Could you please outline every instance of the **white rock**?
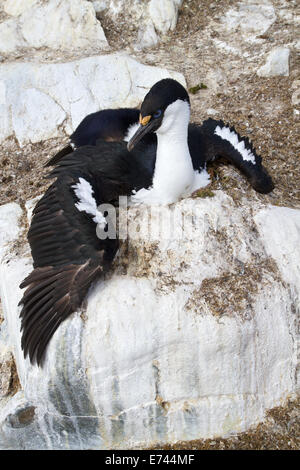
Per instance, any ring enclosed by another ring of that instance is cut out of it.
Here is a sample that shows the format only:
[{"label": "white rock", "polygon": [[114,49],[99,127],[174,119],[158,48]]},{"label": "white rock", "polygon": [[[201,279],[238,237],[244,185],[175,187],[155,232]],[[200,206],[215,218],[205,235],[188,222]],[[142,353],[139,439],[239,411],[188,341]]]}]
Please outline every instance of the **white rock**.
[{"label": "white rock", "polygon": [[292,90],[300,88],[300,80],[294,80],[292,83],[291,88]]},{"label": "white rock", "polygon": [[157,45],[159,41],[159,37],[156,33],[153,23],[149,21],[139,28],[136,49],[141,50],[147,48],[152,47]]},{"label": "white rock", "polygon": [[[300,285],[300,246],[299,242],[300,226],[300,222],[299,211],[294,209],[283,207],[275,207],[273,206],[260,211],[254,218],[260,233],[263,238],[267,254],[275,259],[284,281],[295,287],[296,291]],[[281,243],[286,235],[288,243]],[[300,302],[297,306],[300,307]],[[300,296],[298,300],[300,301]]]},{"label": "white rock", "polygon": [[259,35],[264,34],[275,21],[276,20],[276,16],[274,8],[271,2],[267,0],[246,0],[238,2],[238,6],[227,11],[225,15],[221,20],[224,25],[227,32],[241,32],[243,39],[252,39]]},{"label": "white rock", "polygon": [[296,17],[295,12],[290,11],[292,10],[284,9],[279,9],[278,12],[278,16],[283,20],[286,22],[290,23],[294,22],[294,21]]},{"label": "white rock", "polygon": [[16,50],[19,46],[19,42],[17,26],[16,22],[10,19],[0,23],[0,53],[5,54],[10,53]]},{"label": "white rock", "polygon": [[7,138],[11,134],[11,130],[10,115],[9,106],[7,105],[6,96],[6,85],[4,81],[0,81],[0,135],[3,140]]},{"label": "white rock", "polygon": [[[153,207],[151,218],[152,237],[148,239],[148,211],[132,207],[129,212],[130,234],[139,226],[129,245],[129,262],[127,274],[115,272],[111,277],[97,284],[89,293],[84,318],[77,312],[62,324],[50,342],[43,370],[33,366],[22,358],[17,304],[22,294],[17,286],[32,267],[30,258],[14,259],[0,266],[1,294],[23,392],[14,397],[0,411],[0,447],[12,449],[89,449],[146,447],[154,444],[229,435],[243,431],[263,420],[267,409],[280,405],[296,391],[297,339],[294,311],[299,309],[300,281],[299,253],[300,247],[300,211],[285,208],[252,206],[244,200],[242,206],[236,206],[230,197],[218,190],[213,198],[186,199],[168,208]],[[171,238],[159,238],[159,226],[169,220],[175,224]],[[180,237],[182,219],[186,230]],[[24,423],[24,415],[30,418]]]},{"label": "white rock", "polygon": [[69,134],[73,132],[82,119],[87,115],[100,109],[133,106],[138,106],[149,88],[157,81],[163,78],[172,77],[185,85],[185,79],[181,74],[160,68],[143,65],[128,56],[120,54],[96,56],[68,63],[48,64],[22,63],[0,64],[0,111],[0,142],[9,136],[15,136],[20,145],[30,142],[37,142],[61,135],[65,132]]},{"label": "white rock", "polygon": [[235,47],[233,47],[227,44],[226,42],[218,40],[219,39],[214,39],[214,44],[220,49],[226,53],[238,55],[242,54],[241,53],[241,51]]},{"label": "white rock", "polygon": [[6,253],[10,242],[15,240],[22,230],[20,224],[20,219],[22,215],[23,211],[19,205],[15,203],[10,203],[0,206],[0,260],[1,260]]},{"label": "white rock", "polygon": [[276,47],[268,54],[267,58],[266,63],[257,70],[257,74],[262,77],[283,76],[289,76],[289,58],[290,52],[289,48],[283,47]]},{"label": "white rock", "polygon": [[108,45],[102,28],[100,23],[96,18],[94,9],[91,3],[83,0],[52,0],[48,2],[33,1],[29,2],[15,2],[7,1],[5,4],[5,11],[14,17],[7,20],[0,24],[0,53],[10,53],[29,48],[47,48],[57,50],[75,50],[84,48],[103,49],[108,49]]},{"label": "white rock", "polygon": [[148,2],[137,0],[106,0],[104,15],[109,16],[110,20],[116,23],[127,21],[138,30],[138,34],[134,41],[134,47],[139,50],[156,46],[160,39],[159,33],[165,34],[170,30],[174,29],[176,25],[178,16],[178,10],[181,5],[183,0],[151,0]]},{"label": "white rock", "polygon": [[58,128],[67,117],[64,111],[49,95],[34,88],[29,88],[27,89],[23,89],[18,100],[14,100],[11,107],[12,115],[12,125],[15,131],[16,137],[21,144],[26,140],[33,143],[46,140],[51,132],[56,133]]},{"label": "white rock", "polygon": [[9,15],[14,16],[18,16],[28,9],[32,8],[32,6],[36,6],[39,2],[39,0],[25,0],[27,1],[21,0],[4,0],[3,6],[3,10]]},{"label": "white rock", "polygon": [[174,0],[150,0],[149,7],[149,14],[152,21],[155,27],[159,32],[164,33],[170,30],[174,30],[177,22],[178,10],[179,2],[175,2]]},{"label": "white rock", "polygon": [[96,13],[99,13],[103,11],[107,8],[107,1],[105,0],[100,0],[96,1],[92,1],[92,4],[94,9]]},{"label": "white rock", "polygon": [[28,223],[30,223],[32,216],[33,210],[39,200],[40,198],[41,200],[42,195],[40,195],[36,197],[27,201],[25,204],[26,213],[27,217]]}]

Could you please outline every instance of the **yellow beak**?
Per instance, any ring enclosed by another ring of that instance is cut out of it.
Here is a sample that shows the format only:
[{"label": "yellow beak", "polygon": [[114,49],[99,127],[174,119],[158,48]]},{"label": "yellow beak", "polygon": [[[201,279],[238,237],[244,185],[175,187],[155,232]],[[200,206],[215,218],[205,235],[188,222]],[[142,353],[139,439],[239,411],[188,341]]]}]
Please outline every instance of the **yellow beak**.
[{"label": "yellow beak", "polygon": [[152,116],[150,115],[143,117],[140,114],[139,119],[139,123],[143,126],[145,126],[150,120]]}]

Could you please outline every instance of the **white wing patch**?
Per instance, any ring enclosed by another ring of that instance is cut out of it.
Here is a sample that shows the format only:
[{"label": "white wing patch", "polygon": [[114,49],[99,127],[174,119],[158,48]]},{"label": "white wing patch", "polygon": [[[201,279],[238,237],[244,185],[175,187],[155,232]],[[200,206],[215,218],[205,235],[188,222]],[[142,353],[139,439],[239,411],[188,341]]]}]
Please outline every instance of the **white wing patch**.
[{"label": "white wing patch", "polygon": [[133,136],[139,127],[139,123],[135,123],[131,125],[130,125],[127,130],[126,134],[123,140],[126,142],[130,142],[129,141]]},{"label": "white wing patch", "polygon": [[245,147],[245,143],[243,140],[239,141],[238,136],[234,131],[229,131],[231,130],[227,127],[223,127],[217,126],[214,132],[217,135],[223,139],[229,141],[234,148],[240,153],[243,159],[243,160],[251,162],[252,164],[256,164],[256,162],[255,157],[251,151]]},{"label": "white wing patch", "polygon": [[75,185],[72,186],[76,195],[79,200],[75,205],[79,211],[83,211],[93,216],[93,220],[97,225],[98,223],[103,229],[107,223],[105,218],[101,212],[97,208],[96,200],[93,196],[94,192],[90,183],[83,178],[79,178],[79,182]]}]

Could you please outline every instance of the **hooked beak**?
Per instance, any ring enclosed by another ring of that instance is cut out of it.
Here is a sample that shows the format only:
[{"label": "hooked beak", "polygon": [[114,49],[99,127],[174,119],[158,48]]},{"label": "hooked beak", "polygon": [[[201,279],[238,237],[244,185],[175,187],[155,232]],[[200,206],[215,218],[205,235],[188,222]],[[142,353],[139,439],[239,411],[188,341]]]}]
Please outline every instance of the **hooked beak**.
[{"label": "hooked beak", "polygon": [[141,119],[140,120],[140,126],[132,137],[128,142],[127,147],[128,151],[131,151],[136,145],[143,137],[143,136],[152,131],[156,124],[155,120],[151,120],[151,116],[146,116],[145,118]]}]

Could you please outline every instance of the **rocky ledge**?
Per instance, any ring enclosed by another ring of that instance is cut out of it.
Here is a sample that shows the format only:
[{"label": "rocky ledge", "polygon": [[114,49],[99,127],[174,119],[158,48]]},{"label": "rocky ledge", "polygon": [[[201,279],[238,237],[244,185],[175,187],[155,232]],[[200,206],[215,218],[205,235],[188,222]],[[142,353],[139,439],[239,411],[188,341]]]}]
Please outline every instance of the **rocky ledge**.
[{"label": "rocky ledge", "polygon": [[[299,309],[300,286],[299,254],[300,212],[290,208],[249,204],[245,197],[238,203],[221,191],[215,191],[213,197],[187,199],[166,208],[153,208],[150,219],[147,208],[130,208],[128,215],[128,240],[123,243],[111,275],[93,286],[81,311],[74,314],[58,329],[51,342],[43,369],[24,360],[20,345],[19,301],[21,297],[19,283],[32,268],[28,246],[16,248],[16,239],[20,239],[27,219],[21,208],[14,204],[2,206],[0,212],[1,225],[4,229],[0,282],[5,319],[1,329],[2,348],[12,353],[15,359],[21,388],[11,399],[4,398],[0,421],[0,440],[2,448],[39,449],[143,448],[183,440],[229,436],[245,430],[263,420],[267,410],[282,404],[296,392],[297,360],[296,313]],[[167,224],[163,233],[172,225],[172,238],[160,236],[161,223]],[[17,230],[10,230],[18,219]],[[151,235],[147,232],[151,220]]]}]

